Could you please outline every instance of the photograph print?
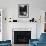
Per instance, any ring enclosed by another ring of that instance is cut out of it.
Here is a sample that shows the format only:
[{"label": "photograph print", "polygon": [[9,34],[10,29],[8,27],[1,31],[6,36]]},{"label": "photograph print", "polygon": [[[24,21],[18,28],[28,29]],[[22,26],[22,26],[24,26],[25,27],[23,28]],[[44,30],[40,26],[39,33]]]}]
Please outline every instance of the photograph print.
[{"label": "photograph print", "polygon": [[19,4],[19,10],[18,14],[19,12],[18,17],[21,18],[28,18],[29,16],[29,5],[27,4]]}]

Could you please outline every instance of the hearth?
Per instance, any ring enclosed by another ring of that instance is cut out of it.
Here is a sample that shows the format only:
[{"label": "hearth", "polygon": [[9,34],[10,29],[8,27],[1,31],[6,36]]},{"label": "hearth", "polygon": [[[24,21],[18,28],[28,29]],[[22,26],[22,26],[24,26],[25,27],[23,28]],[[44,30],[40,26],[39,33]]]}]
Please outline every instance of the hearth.
[{"label": "hearth", "polygon": [[29,39],[31,39],[31,31],[14,31],[14,44],[28,44],[29,43]]}]

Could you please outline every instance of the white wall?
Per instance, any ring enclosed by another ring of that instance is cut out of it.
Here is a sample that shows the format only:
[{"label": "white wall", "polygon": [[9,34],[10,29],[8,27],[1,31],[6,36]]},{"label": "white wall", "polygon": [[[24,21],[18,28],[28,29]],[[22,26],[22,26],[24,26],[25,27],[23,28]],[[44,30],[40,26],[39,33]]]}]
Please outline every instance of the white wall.
[{"label": "white wall", "polygon": [[6,9],[7,8],[3,9],[2,14],[2,31],[3,29],[2,36],[3,37],[2,40],[8,39],[7,38],[7,24],[5,20],[5,17],[7,17],[6,14],[7,13]]},{"label": "white wall", "polygon": [[44,33],[44,25],[45,19],[44,21],[45,17],[45,11],[41,10],[40,14],[41,12],[41,23],[37,23],[37,30],[36,28],[37,32],[37,37],[39,40],[41,33]]},{"label": "white wall", "polygon": [[46,0],[0,0],[0,8],[15,8],[15,4],[20,3],[18,4],[22,3],[26,3],[24,2],[29,3],[30,3],[33,9],[34,8],[39,8],[46,11],[46,7],[45,3],[46,5]]},{"label": "white wall", "polygon": [[2,28],[2,9],[0,9],[0,16],[1,14],[0,19],[0,41],[2,41],[2,31],[3,33]]}]

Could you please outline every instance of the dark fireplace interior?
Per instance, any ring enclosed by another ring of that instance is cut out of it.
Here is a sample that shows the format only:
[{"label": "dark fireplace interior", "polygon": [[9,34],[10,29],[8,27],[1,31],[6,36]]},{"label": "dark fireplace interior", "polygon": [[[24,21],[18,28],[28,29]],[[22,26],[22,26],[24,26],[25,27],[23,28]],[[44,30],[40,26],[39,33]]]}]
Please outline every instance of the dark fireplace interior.
[{"label": "dark fireplace interior", "polygon": [[29,39],[31,39],[31,31],[14,31],[14,44],[28,44],[29,43]]}]

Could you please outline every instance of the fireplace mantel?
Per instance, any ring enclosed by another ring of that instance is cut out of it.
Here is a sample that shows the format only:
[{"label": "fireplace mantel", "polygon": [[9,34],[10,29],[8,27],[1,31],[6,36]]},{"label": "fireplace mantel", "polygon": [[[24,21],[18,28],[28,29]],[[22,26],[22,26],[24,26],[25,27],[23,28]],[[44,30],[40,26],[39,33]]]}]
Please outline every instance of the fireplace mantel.
[{"label": "fireplace mantel", "polygon": [[13,25],[13,28],[31,28],[36,26],[38,24],[34,22],[29,23],[31,22],[23,23],[18,22],[20,23],[16,22],[18,23],[13,23],[12,27]]},{"label": "fireplace mantel", "polygon": [[[31,39],[36,39],[36,30],[37,30],[37,27],[36,27],[37,26],[37,23],[32,22],[32,23],[28,22],[27,23],[20,23],[20,22],[19,23],[18,22],[15,22],[15,23],[8,23],[7,25],[9,25],[7,26],[7,33],[8,33],[8,37],[9,37],[9,39],[11,39],[12,40],[12,32],[16,30],[15,28],[24,28],[25,29],[26,28],[26,30],[30,31],[29,30],[31,31]],[[10,26],[9,26],[10,25]]]},{"label": "fireplace mantel", "polygon": [[32,23],[27,22],[29,23],[13,23],[13,26],[12,31],[31,31],[31,37],[32,39],[36,39],[36,27],[37,23],[32,22]]},{"label": "fireplace mantel", "polygon": [[31,28],[13,28],[12,32],[13,31],[31,31]]}]

